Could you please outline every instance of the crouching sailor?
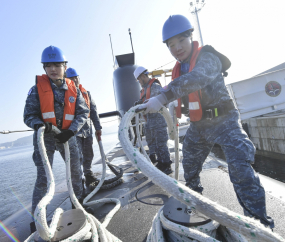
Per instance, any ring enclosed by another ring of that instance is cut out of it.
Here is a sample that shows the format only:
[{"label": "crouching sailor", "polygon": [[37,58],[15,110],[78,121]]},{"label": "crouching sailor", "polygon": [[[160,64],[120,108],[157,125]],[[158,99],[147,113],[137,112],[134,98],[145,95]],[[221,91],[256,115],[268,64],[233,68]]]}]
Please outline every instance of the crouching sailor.
[{"label": "crouching sailor", "polygon": [[[70,152],[71,177],[72,181],[73,189],[77,198],[82,202],[82,192],[81,171],[77,143],[74,136],[87,120],[89,110],[80,91],[71,80],[64,78],[64,74],[66,69],[66,59],[62,51],[58,48],[54,46],[50,46],[43,50],[41,61],[43,65],[46,75],[36,76],[36,84],[29,91],[24,111],[24,121],[26,125],[35,130],[33,138],[34,151],[33,156],[33,160],[37,168],[37,177],[33,193],[32,204],[32,215],[36,207],[39,202],[47,192],[47,179],[42,159],[39,152],[39,148],[37,142],[37,131],[40,127],[45,126],[44,142],[51,167],[53,163],[54,151],[58,150],[63,158],[65,157],[63,143],[68,141]],[[51,130],[53,125],[60,129],[62,133],[56,135]]]},{"label": "crouching sailor", "polygon": [[156,112],[164,105],[172,101],[186,96],[188,99],[188,106],[191,124],[185,136],[183,144],[183,160],[184,176],[186,181],[186,185],[195,191],[202,193],[203,189],[201,184],[199,175],[202,169],[203,164],[215,143],[219,144],[222,148],[227,160],[230,178],[237,196],[239,202],[243,209],[246,216],[254,217],[258,219],[267,226],[274,227],[274,221],[266,213],[265,191],[261,184],[258,176],[253,169],[251,165],[254,161],[255,147],[242,128],[238,111],[234,106],[233,102],[228,93],[222,73],[229,68],[230,64],[229,60],[210,46],[199,47],[197,42],[192,40],[192,33],[193,29],[188,19],[181,15],[173,15],[168,18],[163,27],[163,41],[167,46],[172,55],[178,60],[174,67],[172,76],[174,80],[157,96],[149,99],[149,103],[143,104],[141,108],[147,108],[146,113]]},{"label": "crouching sailor", "polygon": [[73,81],[76,87],[80,89],[81,92],[90,111],[87,121],[78,133],[77,132],[76,138],[79,150],[80,161],[82,166],[83,166],[83,170],[85,178],[85,181],[87,188],[91,183],[93,188],[98,184],[98,181],[94,175],[91,169],[92,161],[94,156],[93,151],[93,147],[92,126],[91,119],[93,123],[96,131],[95,133],[96,137],[101,136],[101,131],[102,129],[97,111],[96,105],[94,101],[91,97],[90,92],[85,90],[83,86],[80,83],[80,79],[75,69],[69,67],[66,72],[66,77]]},{"label": "crouching sailor", "polygon": [[[155,155],[157,155],[157,161],[158,163],[156,167],[160,170],[166,174],[172,173],[170,156],[169,151],[167,145],[168,137],[167,128],[167,124],[164,118],[161,114],[157,113],[151,113],[146,116],[147,121],[145,129],[145,133],[146,139],[149,149],[150,158],[154,164],[156,160]],[[140,100],[134,104],[139,104],[152,97],[156,96],[160,94],[161,86],[159,80],[154,78],[150,79],[147,74],[147,69],[139,65],[134,72],[134,76],[139,82],[142,88],[141,93]]]}]

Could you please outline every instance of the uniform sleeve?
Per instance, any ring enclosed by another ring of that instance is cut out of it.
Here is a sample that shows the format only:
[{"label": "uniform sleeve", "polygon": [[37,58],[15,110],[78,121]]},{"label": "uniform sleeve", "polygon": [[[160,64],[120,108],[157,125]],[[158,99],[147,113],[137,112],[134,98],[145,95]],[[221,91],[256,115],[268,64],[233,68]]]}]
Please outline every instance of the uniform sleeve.
[{"label": "uniform sleeve", "polygon": [[188,73],[175,79],[169,83],[167,88],[161,91],[165,96],[167,98],[167,102],[170,102],[184,96],[201,89],[205,87],[210,84],[214,80],[215,80],[217,76],[221,74],[222,65],[218,57],[211,53],[206,52],[201,55],[199,60],[191,72]]},{"label": "uniform sleeve", "polygon": [[150,97],[153,97],[159,95],[161,92],[162,87],[157,83],[153,83],[151,87],[151,93]]},{"label": "uniform sleeve", "polygon": [[88,93],[90,101],[90,117],[93,123],[96,130],[101,130],[102,128],[101,126],[99,117],[97,112],[97,108],[95,102],[92,98],[90,93],[88,90]]},{"label": "uniform sleeve", "polygon": [[37,89],[37,87],[35,84],[30,90],[27,97],[26,102],[24,109],[24,116],[23,114],[24,123],[29,127],[33,129],[35,124],[40,124],[45,122],[42,119],[40,105],[39,97]]},{"label": "uniform sleeve", "polygon": [[85,100],[82,95],[79,89],[77,87],[77,96],[76,103],[75,116],[69,128],[70,131],[71,129],[74,133],[75,134],[79,131],[86,122],[89,114],[89,109],[87,105],[86,104]]}]

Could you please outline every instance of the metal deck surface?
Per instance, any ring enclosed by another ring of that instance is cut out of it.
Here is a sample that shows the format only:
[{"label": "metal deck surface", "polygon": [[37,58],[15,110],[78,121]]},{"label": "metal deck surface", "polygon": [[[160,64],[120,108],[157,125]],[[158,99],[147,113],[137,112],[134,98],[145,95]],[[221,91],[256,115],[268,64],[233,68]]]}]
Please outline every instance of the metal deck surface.
[{"label": "metal deck surface", "polygon": [[[145,241],[147,235],[152,223],[153,218],[160,208],[167,200],[169,196],[164,190],[154,184],[134,167],[125,155],[119,143],[107,156],[110,162],[124,168],[124,182],[118,186],[108,190],[101,190],[90,200],[95,200],[108,197],[121,199],[122,207],[114,216],[107,228],[112,233],[124,242],[136,242]],[[226,163],[225,163],[216,158],[208,157],[204,164],[201,174],[201,180],[204,187],[203,195],[237,213],[243,214],[242,209],[238,203],[231,183],[227,171]],[[274,231],[285,237],[284,214],[285,216],[285,184],[266,177],[259,176],[267,192],[266,196],[268,215],[274,218],[276,227]],[[29,225],[31,218],[27,211],[23,210],[15,214],[4,221],[5,226],[22,242],[29,236]],[[71,205],[65,183],[56,187],[57,193],[46,211],[50,219],[56,207],[60,206],[65,210],[71,209]],[[99,220],[103,221],[105,215],[115,206],[112,204],[94,205],[95,211],[95,215]],[[99,160],[94,162],[92,169],[99,178],[100,177],[102,168]],[[1,242],[12,241],[1,230],[0,237]],[[180,165],[179,180],[184,184],[183,169]],[[107,179],[111,177],[112,173],[108,170],[107,175]]]}]

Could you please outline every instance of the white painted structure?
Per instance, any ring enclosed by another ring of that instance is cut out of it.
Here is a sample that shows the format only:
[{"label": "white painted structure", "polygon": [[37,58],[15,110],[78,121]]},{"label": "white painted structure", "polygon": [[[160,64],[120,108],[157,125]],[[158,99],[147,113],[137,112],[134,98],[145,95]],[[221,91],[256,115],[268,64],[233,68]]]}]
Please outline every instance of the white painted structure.
[{"label": "white painted structure", "polygon": [[236,106],[240,112],[242,123],[247,123],[250,137],[257,149],[257,154],[278,158],[283,158],[285,154],[285,62],[279,65],[261,73],[260,74],[248,79],[227,85],[228,90]]},{"label": "white painted structure", "polygon": [[274,70],[274,71],[263,74],[241,81],[229,84],[227,87],[241,115],[241,120],[243,120],[262,115],[266,114],[280,110],[285,109],[285,69]]}]

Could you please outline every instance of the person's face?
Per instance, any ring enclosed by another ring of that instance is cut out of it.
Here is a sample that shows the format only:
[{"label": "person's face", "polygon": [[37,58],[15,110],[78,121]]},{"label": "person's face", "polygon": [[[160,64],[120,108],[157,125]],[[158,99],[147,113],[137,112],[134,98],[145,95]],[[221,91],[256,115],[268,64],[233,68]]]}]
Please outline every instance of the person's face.
[{"label": "person's face", "polygon": [[191,37],[186,37],[179,35],[178,35],[169,39],[168,43],[168,47],[172,55],[177,59],[182,62],[184,61],[190,56],[192,48],[192,44]]},{"label": "person's face", "polygon": [[55,81],[59,79],[63,79],[65,71],[66,71],[67,66],[62,63],[57,63],[53,62],[55,63],[46,63],[44,68],[48,76],[51,80]]},{"label": "person's face", "polygon": [[74,76],[76,77],[70,77],[69,79],[73,81],[74,82],[76,87],[78,88],[80,83],[80,79],[79,76]]},{"label": "person's face", "polygon": [[144,75],[146,74],[141,74],[138,78],[138,80],[140,84],[142,87],[147,83],[149,79],[148,76]]}]

